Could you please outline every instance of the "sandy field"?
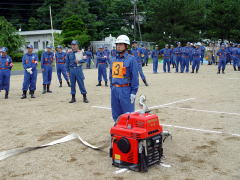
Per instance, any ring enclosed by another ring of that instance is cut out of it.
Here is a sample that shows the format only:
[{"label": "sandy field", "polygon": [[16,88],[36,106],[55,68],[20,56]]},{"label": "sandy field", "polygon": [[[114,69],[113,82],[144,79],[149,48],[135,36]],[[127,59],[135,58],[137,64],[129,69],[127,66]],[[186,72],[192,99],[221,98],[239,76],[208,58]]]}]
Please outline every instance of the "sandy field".
[{"label": "sandy field", "polygon": [[[216,75],[216,66],[202,65],[199,74],[186,74],[166,73],[152,74],[152,66],[144,67],[144,71],[150,86],[145,88],[141,80],[138,95],[143,94],[147,96],[147,106],[153,106],[170,103],[181,100],[194,98],[186,102],[171,104],[167,107],[162,107],[151,112],[158,115],[162,124],[174,126],[165,126],[163,130],[168,130],[172,135],[172,139],[167,139],[164,144],[164,163],[172,166],[166,167],[158,165],[151,167],[147,173],[142,173],[127,171],[117,174],[119,169],[111,165],[112,161],[108,154],[109,149],[105,147],[104,151],[97,151],[86,147],[76,140],[37,150],[11,157],[0,162],[0,180],[50,180],[109,179],[118,180],[133,179],[191,180],[195,179],[200,180],[240,180],[240,138],[230,134],[240,134],[240,72],[234,72],[229,65],[225,75]],[[82,96],[77,92],[77,103],[69,105],[70,95],[70,90],[64,81],[64,88],[59,88],[55,72],[53,76],[52,87],[53,94],[42,95],[42,75],[39,73],[36,94],[37,98],[20,100],[23,75],[11,76],[11,89],[8,101],[4,99],[4,93],[0,92],[0,152],[19,147],[38,146],[63,137],[73,132],[77,133],[90,143],[97,145],[102,143],[110,136],[109,131],[113,123],[110,110],[91,107],[98,106],[110,107],[110,89],[105,87],[96,87],[97,81],[97,70],[84,70],[86,78],[85,82],[90,103],[85,105],[82,101]],[[202,131],[202,129],[215,131],[213,133]],[[162,65],[158,68],[162,70]]]}]

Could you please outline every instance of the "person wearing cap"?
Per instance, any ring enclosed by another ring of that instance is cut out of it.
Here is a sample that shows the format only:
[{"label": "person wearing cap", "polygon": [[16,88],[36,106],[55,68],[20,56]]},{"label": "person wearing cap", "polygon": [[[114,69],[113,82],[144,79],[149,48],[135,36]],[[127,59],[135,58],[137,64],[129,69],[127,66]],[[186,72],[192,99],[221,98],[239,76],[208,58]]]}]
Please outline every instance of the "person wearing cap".
[{"label": "person wearing cap", "polygon": [[85,54],[87,58],[87,61],[86,64],[87,62],[86,67],[87,69],[91,69],[91,62],[93,58],[93,54],[90,48],[89,46],[87,51],[85,51]]},{"label": "person wearing cap", "polygon": [[38,72],[37,71],[38,59],[38,55],[34,53],[33,52],[33,46],[29,44],[27,47],[27,52],[22,58],[22,64],[24,71],[24,77],[22,89],[23,93],[21,99],[26,99],[27,97],[27,93],[28,89],[31,96],[31,98],[35,98],[34,93],[36,89],[37,77]]},{"label": "person wearing cap", "polygon": [[185,47],[182,48],[182,60],[181,69],[181,73],[184,73],[184,71],[188,73],[189,71],[189,64],[191,56],[191,50],[192,50],[190,46],[190,42],[188,42]]},{"label": "person wearing cap", "polygon": [[142,66],[145,66],[146,64],[146,57],[148,53],[146,48],[145,48],[143,43],[141,43],[140,53],[142,61]]},{"label": "person wearing cap", "polygon": [[50,91],[50,86],[52,78],[52,65],[54,57],[54,53],[52,51],[52,47],[48,45],[47,47],[47,51],[43,52],[41,58],[41,66],[43,77],[43,90],[42,94],[43,94],[47,93],[45,92],[52,93],[52,91]]},{"label": "person wearing cap", "polygon": [[176,59],[174,60],[176,64],[175,68],[176,66],[176,71],[174,72],[178,73],[179,69],[180,70],[182,62],[182,56],[181,58],[182,52],[181,42],[178,42],[177,45],[177,47],[173,49],[172,53],[173,55],[173,59]]},{"label": "person wearing cap", "polygon": [[[172,53],[170,48],[169,50],[169,45],[167,44],[166,43],[165,48],[161,49],[160,52],[160,53],[163,57],[163,70],[165,74],[167,72],[170,73],[170,65],[171,53]],[[167,64],[167,68],[166,70],[166,66]]]},{"label": "person wearing cap", "polygon": [[3,90],[5,90],[5,99],[8,99],[9,92],[10,86],[10,82],[11,70],[13,66],[12,60],[10,56],[8,55],[7,54],[8,49],[6,47],[2,47],[2,51],[1,49],[2,55],[0,57],[0,91]]},{"label": "person wearing cap", "polygon": [[202,44],[200,48],[201,48],[201,66],[203,64],[203,60],[205,55],[205,51],[206,49],[203,43]]},{"label": "person wearing cap", "polygon": [[238,55],[237,58],[238,56],[237,61],[238,71],[240,71],[240,44],[237,45],[238,50],[238,54],[237,52]]},{"label": "person wearing cap", "polygon": [[222,43],[221,48],[217,53],[217,56],[219,56],[218,69],[217,75],[218,74],[220,74],[221,69],[222,71],[223,75],[225,72],[224,73],[226,65],[227,57],[229,53],[229,52],[230,51],[226,50],[226,46],[227,45],[223,44]]},{"label": "person wearing cap", "polygon": [[69,77],[68,77],[65,64],[66,62],[66,53],[62,51],[62,46],[60,45],[57,46],[57,51],[55,55],[56,59],[56,61],[57,75],[59,82],[59,87],[62,87],[62,79],[61,74],[62,74],[67,83],[68,87],[70,87]]},{"label": "person wearing cap", "polygon": [[146,80],[146,78],[143,72],[142,67],[143,62],[141,57],[142,49],[138,47],[138,45],[137,41],[133,41],[132,44],[131,54],[134,56],[137,62],[138,66],[138,71],[143,82],[144,82],[145,86],[148,86],[148,84]]},{"label": "person wearing cap", "polygon": [[176,66],[174,55],[173,51],[174,49],[174,45],[170,45],[171,54],[170,65],[172,65],[172,68],[175,68]]},{"label": "person wearing cap", "polygon": [[109,75],[111,91],[111,100],[112,116],[114,121],[116,122],[119,116],[122,114],[129,112],[134,112],[135,110],[135,100],[139,85],[138,72],[138,65],[135,57],[128,53],[128,46],[130,45],[130,41],[128,37],[129,36],[123,35],[119,35],[116,40],[117,56],[112,58],[110,62],[110,71]]},{"label": "person wearing cap", "polygon": [[116,53],[116,48],[115,45],[111,51],[111,57],[116,57],[117,51]]},{"label": "person wearing cap", "polygon": [[157,72],[158,70],[158,61],[159,55],[160,51],[159,53],[159,48],[157,44],[155,47],[155,50],[152,51],[151,56],[153,63],[153,73],[155,74],[159,72]]},{"label": "person wearing cap", "polygon": [[195,44],[196,49],[195,47],[192,51],[192,60],[193,58],[192,67],[192,73],[196,72],[197,74],[200,66],[201,56],[202,51],[201,53],[201,49],[200,46],[201,48],[201,43],[199,42]]},{"label": "person wearing cap", "polygon": [[73,103],[76,102],[76,97],[75,99],[76,91],[76,81],[78,85],[81,93],[83,96],[83,101],[84,103],[88,103],[89,102],[87,98],[87,92],[84,83],[84,79],[85,79],[82,68],[82,64],[86,62],[87,58],[86,57],[80,49],[79,51],[78,41],[74,40],[71,43],[72,52],[69,52],[66,57],[66,68],[68,73],[70,77],[71,88],[71,92],[72,98],[69,102],[69,103]]},{"label": "person wearing cap", "polygon": [[110,60],[110,55],[111,53],[108,48],[106,45],[103,52],[105,57],[106,55],[107,59],[108,64]]},{"label": "person wearing cap", "polygon": [[107,55],[104,49],[104,46],[100,46],[97,52],[96,53],[96,66],[98,69],[98,84],[95,86],[101,86],[102,84],[101,85],[102,78],[103,78],[105,82],[105,86],[107,87],[108,86],[107,71],[107,65],[109,62]]},{"label": "person wearing cap", "polygon": [[235,47],[232,47],[231,52],[231,58],[233,61],[233,67],[234,71],[237,71],[238,63],[238,52],[239,50],[237,49],[239,49],[236,44]]}]

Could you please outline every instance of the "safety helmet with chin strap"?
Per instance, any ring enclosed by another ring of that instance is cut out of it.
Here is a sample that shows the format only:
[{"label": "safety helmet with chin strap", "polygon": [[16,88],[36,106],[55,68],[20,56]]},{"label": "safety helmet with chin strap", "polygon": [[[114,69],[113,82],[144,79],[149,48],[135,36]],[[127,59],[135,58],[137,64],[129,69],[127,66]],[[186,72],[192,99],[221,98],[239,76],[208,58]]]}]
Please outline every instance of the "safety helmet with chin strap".
[{"label": "safety helmet with chin strap", "polygon": [[128,36],[124,35],[119,35],[121,36],[118,36],[116,40],[116,44],[120,43],[124,43],[125,44],[130,45],[130,40]]}]

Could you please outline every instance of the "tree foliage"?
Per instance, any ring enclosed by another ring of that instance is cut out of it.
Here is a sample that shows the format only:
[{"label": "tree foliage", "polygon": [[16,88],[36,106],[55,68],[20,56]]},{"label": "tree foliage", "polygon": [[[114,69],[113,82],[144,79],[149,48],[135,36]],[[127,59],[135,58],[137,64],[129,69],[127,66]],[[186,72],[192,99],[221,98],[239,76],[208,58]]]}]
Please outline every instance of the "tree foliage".
[{"label": "tree foliage", "polygon": [[0,40],[0,47],[7,47],[9,51],[7,52],[11,55],[12,55],[23,45],[25,41],[24,40],[21,36],[16,33],[16,30],[12,24],[8,22],[5,18],[1,16],[0,19],[0,35],[1,33]]}]

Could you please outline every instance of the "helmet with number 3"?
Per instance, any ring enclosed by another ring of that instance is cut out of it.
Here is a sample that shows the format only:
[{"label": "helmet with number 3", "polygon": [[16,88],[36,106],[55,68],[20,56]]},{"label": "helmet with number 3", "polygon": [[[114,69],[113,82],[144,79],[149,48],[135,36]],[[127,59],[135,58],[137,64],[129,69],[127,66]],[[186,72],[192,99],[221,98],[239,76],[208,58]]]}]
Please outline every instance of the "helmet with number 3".
[{"label": "helmet with number 3", "polygon": [[118,36],[116,40],[116,44],[120,43],[124,43],[125,44],[130,45],[130,40],[128,36],[124,35],[119,35],[121,36]]}]

